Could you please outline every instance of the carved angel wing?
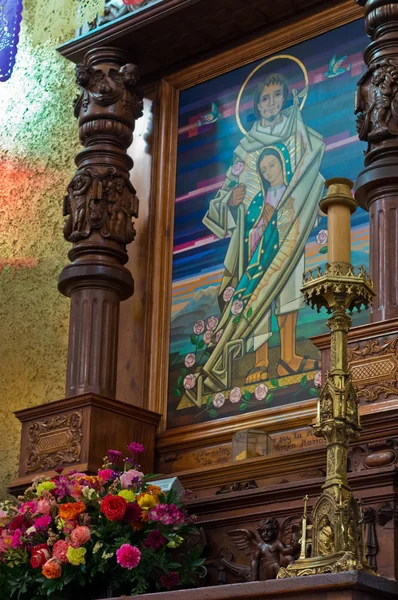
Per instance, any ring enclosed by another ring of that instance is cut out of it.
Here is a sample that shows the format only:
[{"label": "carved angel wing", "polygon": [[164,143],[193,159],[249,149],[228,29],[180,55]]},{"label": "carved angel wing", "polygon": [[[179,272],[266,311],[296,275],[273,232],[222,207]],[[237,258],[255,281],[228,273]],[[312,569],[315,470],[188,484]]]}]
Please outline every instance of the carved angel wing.
[{"label": "carved angel wing", "polygon": [[247,556],[251,556],[257,551],[258,545],[261,541],[257,534],[251,531],[244,529],[235,529],[227,532],[229,536],[232,540],[239,550],[243,551]]}]

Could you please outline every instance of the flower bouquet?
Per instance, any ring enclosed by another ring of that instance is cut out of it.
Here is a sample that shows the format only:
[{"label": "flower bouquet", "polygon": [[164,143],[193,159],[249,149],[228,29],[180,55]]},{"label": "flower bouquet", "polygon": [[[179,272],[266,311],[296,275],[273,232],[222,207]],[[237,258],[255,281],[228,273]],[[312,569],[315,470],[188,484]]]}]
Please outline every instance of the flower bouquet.
[{"label": "flower bouquet", "polygon": [[77,472],[63,474],[61,468],[53,478],[37,478],[18,501],[6,501],[0,504],[0,587],[2,599],[35,600],[46,598],[53,600],[87,600],[124,594],[131,595],[196,585],[203,562],[200,545],[192,542],[199,534],[194,525],[194,518],[188,515],[183,503],[174,490],[164,493],[140,471],[136,461],[143,448],[140,444],[132,443],[128,447],[132,457],[124,458],[120,451],[109,450],[103,466],[95,477]]}]

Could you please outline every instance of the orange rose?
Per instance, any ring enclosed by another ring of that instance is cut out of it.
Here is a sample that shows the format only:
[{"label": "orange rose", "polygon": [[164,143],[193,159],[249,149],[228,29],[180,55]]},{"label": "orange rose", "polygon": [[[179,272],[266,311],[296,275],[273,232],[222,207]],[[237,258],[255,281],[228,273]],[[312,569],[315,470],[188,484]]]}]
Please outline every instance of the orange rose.
[{"label": "orange rose", "polygon": [[62,571],[60,563],[55,559],[53,558],[47,561],[43,566],[42,570],[42,574],[48,579],[57,579],[61,577]]},{"label": "orange rose", "polygon": [[77,502],[75,503],[67,503],[59,505],[59,515],[62,519],[67,520],[73,520],[75,519],[86,510],[86,506],[81,502]]}]

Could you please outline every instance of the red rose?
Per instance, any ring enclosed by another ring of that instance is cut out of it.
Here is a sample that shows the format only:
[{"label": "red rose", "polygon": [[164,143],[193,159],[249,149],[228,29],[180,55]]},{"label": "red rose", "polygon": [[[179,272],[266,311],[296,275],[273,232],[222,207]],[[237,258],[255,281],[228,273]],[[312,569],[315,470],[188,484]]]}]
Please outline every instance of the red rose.
[{"label": "red rose", "polygon": [[44,565],[47,561],[47,560],[51,558],[51,555],[47,546],[47,544],[41,544],[33,547],[31,551],[31,556],[30,563],[33,568],[38,568]]},{"label": "red rose", "polygon": [[101,504],[101,511],[109,520],[114,521],[122,520],[126,511],[127,501],[123,497],[119,496],[107,495],[104,499]]}]

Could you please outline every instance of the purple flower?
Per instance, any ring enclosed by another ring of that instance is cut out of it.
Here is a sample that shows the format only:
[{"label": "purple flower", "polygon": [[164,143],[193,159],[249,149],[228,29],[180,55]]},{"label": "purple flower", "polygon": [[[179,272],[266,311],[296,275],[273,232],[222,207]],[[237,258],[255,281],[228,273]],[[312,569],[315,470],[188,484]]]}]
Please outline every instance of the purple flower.
[{"label": "purple flower", "polygon": [[108,450],[107,455],[107,456],[109,460],[112,464],[119,464],[120,461],[121,463],[122,458],[122,454],[120,451],[114,450]]},{"label": "purple flower", "polygon": [[163,546],[167,541],[165,537],[163,536],[159,530],[154,530],[150,532],[149,532],[144,541],[144,545],[147,547],[151,548],[154,550],[156,550]]},{"label": "purple flower", "polygon": [[135,442],[131,442],[127,447],[127,448],[133,455],[135,454],[139,454],[144,452],[144,447],[142,444]]},{"label": "purple flower", "polygon": [[148,521],[157,521],[165,525],[178,524],[184,523],[185,515],[176,505],[172,504],[159,504],[154,507],[148,512]]},{"label": "purple flower", "polygon": [[59,499],[65,498],[63,497],[70,495],[70,483],[68,477],[60,475],[56,477],[53,480],[56,486],[53,492]]}]

